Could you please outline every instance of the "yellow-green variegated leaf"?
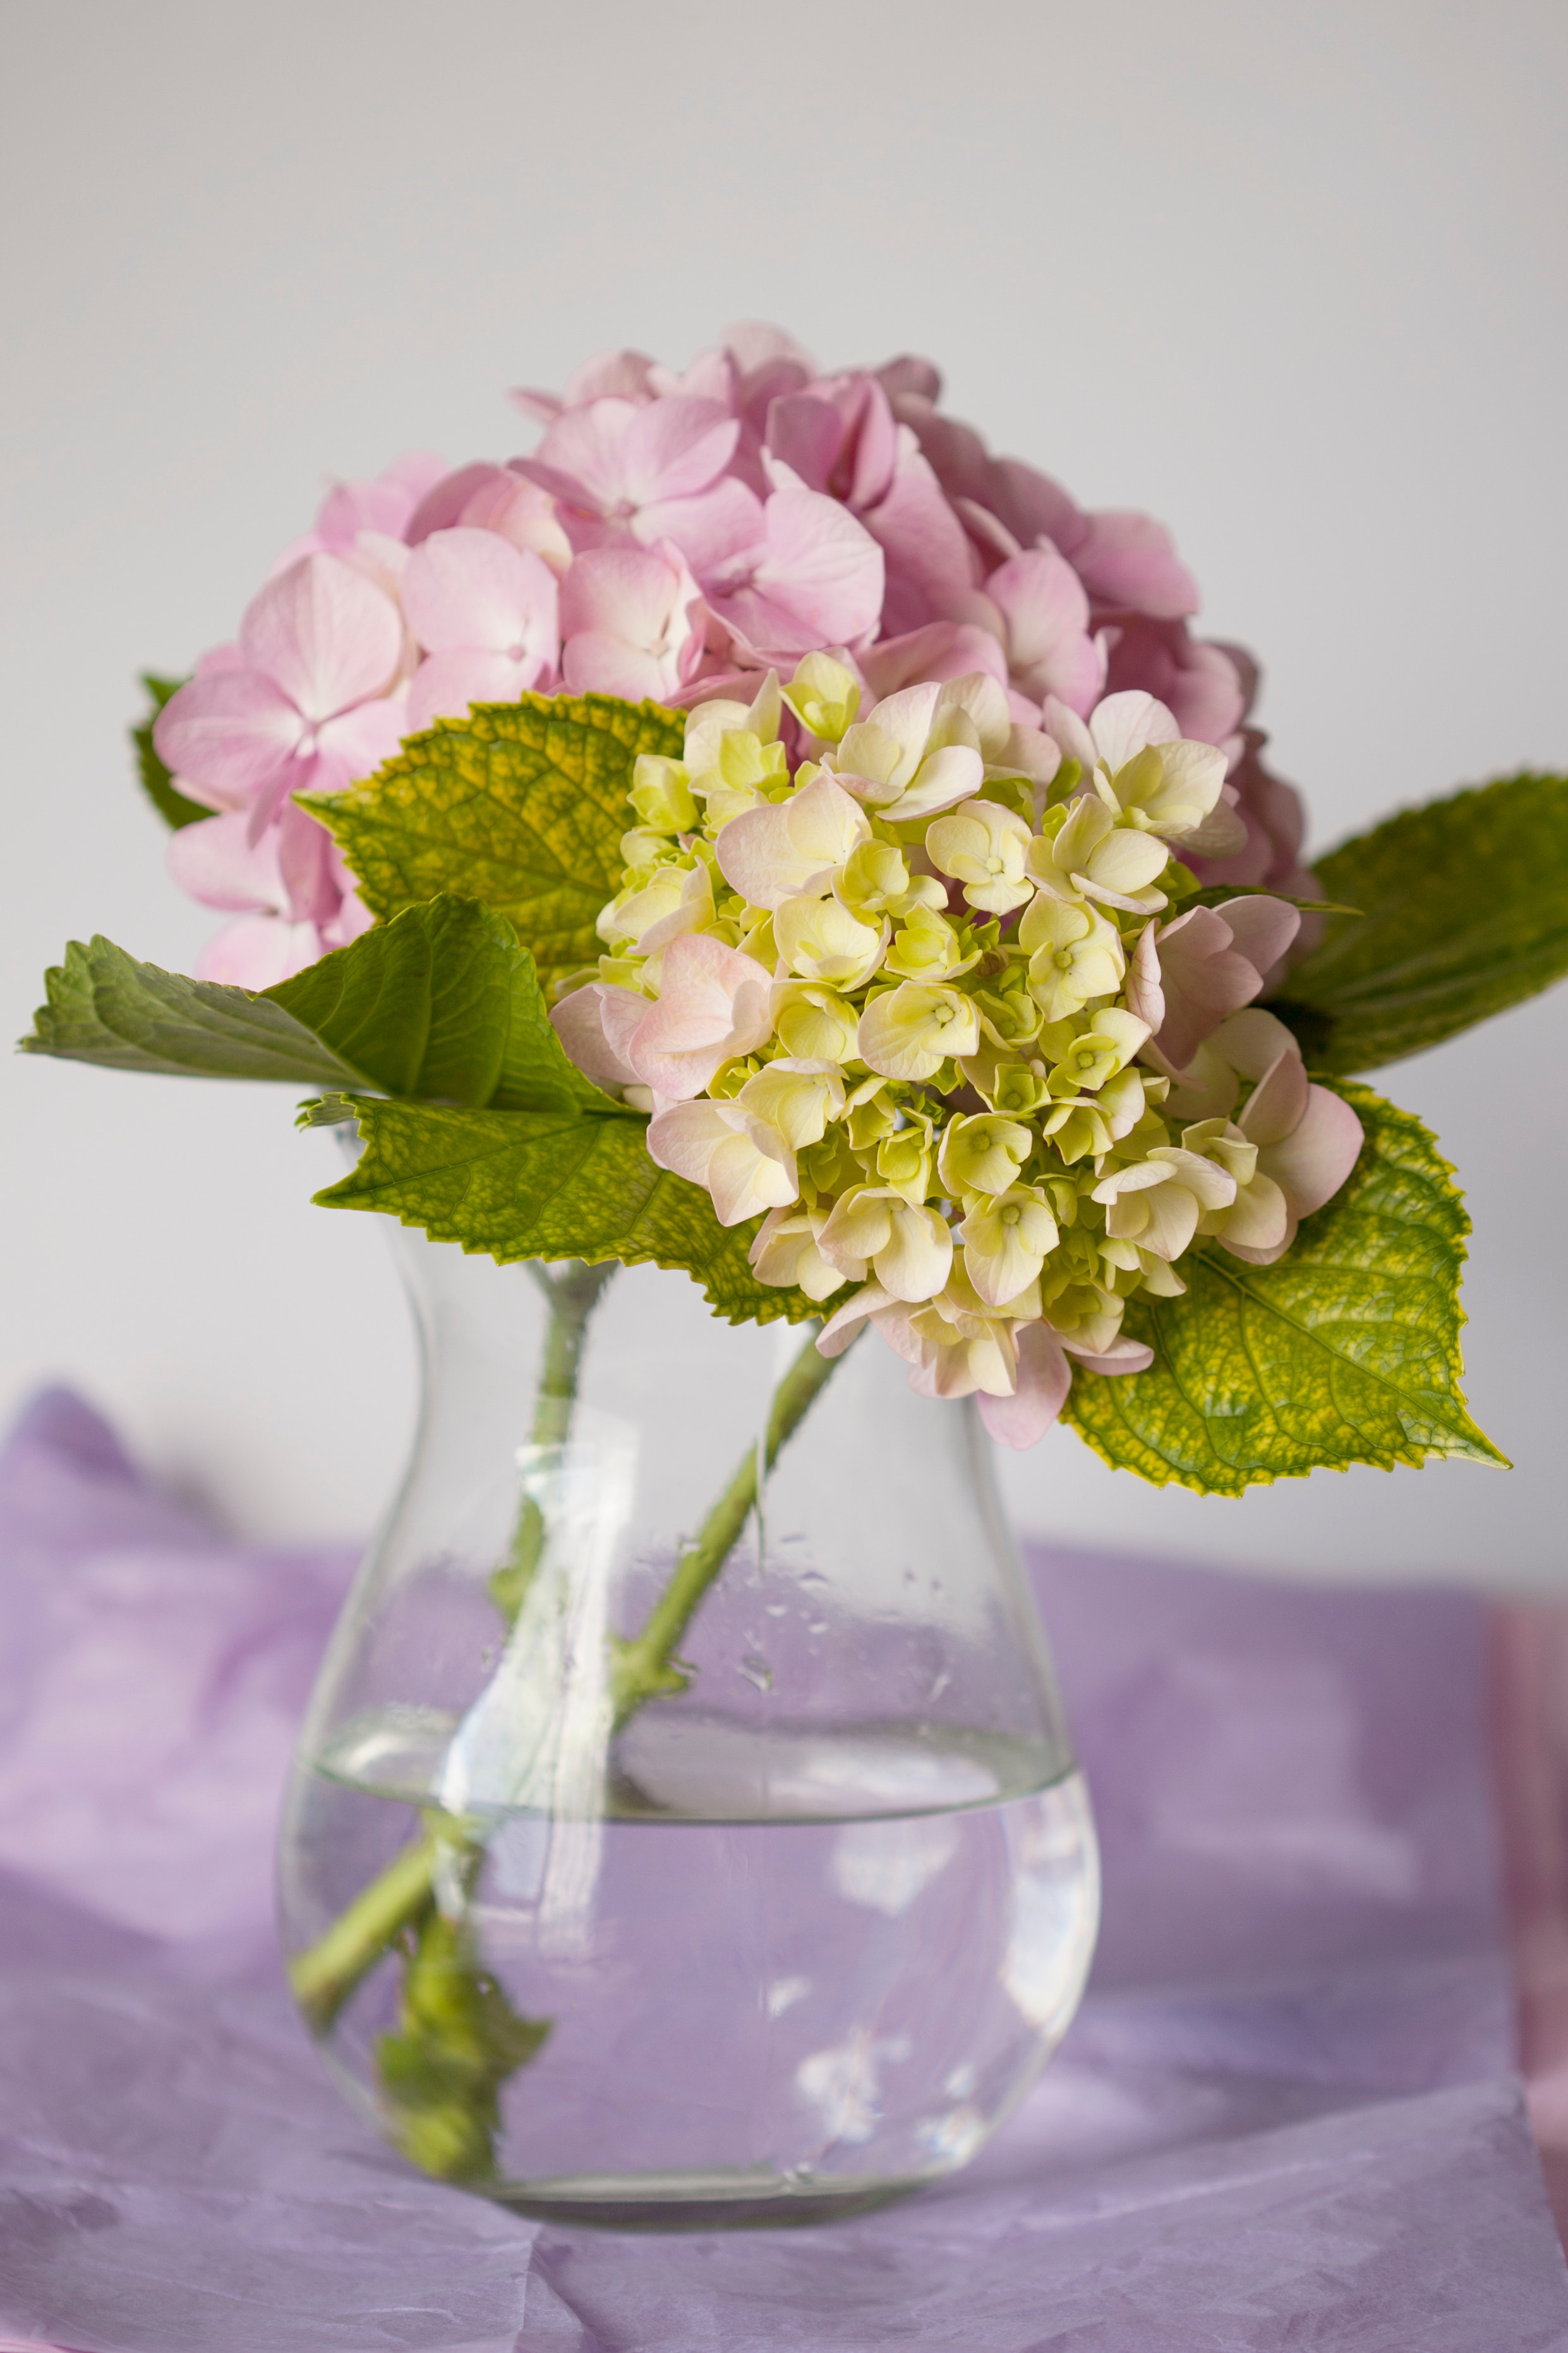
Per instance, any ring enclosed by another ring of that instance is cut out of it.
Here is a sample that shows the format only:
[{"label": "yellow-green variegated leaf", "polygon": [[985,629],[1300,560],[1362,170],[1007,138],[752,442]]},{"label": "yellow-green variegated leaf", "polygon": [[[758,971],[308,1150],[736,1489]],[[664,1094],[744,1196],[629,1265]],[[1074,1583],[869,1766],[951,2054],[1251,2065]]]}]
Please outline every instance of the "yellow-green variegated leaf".
[{"label": "yellow-green variegated leaf", "polygon": [[746,1260],[760,1219],[727,1229],[720,1225],[706,1190],[658,1167],[646,1149],[647,1123],[641,1116],[450,1109],[431,1104],[334,1096],[307,1108],[303,1117],[312,1125],[356,1120],[364,1148],[352,1174],[314,1198],[321,1206],[379,1211],[500,1262],[535,1259],[649,1263],[687,1271],[704,1290],[718,1314],[731,1322],[809,1319],[822,1312],[800,1292],[760,1284]]},{"label": "yellow-green variegated leaf", "polygon": [[681,755],[685,725],[679,715],[650,703],[635,705],[603,696],[542,698],[525,694],[517,704],[479,706],[464,720],[445,720],[412,740],[372,778],[335,797],[304,797],[312,811],[335,835],[372,910],[381,918],[446,891],[478,898],[505,916],[533,957],[547,996],[553,981],[594,961],[603,946],[594,928],[600,911],[620,885],[622,836],[637,820],[626,800],[638,754]]},{"label": "yellow-green variegated leaf", "polygon": [[1303,1222],[1290,1251],[1272,1267],[1253,1267],[1209,1243],[1181,1261],[1186,1296],[1131,1303],[1122,1329],[1154,1348],[1154,1364],[1136,1377],[1077,1376],[1065,1415],[1105,1461],[1159,1484],[1177,1482],[1198,1493],[1235,1496],[1252,1485],[1357,1462],[1387,1469],[1448,1456],[1500,1465],[1506,1461],[1469,1418],[1461,1391],[1459,1281],[1469,1223],[1448,1166],[1422,1123],[1357,1084],[1336,1086],[1362,1120],[1366,1139],[1352,1175],[1333,1200]]}]

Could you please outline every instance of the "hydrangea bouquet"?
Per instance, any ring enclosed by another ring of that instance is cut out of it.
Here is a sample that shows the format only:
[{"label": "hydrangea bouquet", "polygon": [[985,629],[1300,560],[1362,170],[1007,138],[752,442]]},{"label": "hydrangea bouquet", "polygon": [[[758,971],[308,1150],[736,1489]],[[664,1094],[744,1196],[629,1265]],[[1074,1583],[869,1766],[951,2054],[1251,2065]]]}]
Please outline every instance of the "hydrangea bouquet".
[{"label": "hydrangea bouquet", "polygon": [[731,1319],[819,1318],[826,1357],[871,1323],[930,1395],[977,1396],[993,1435],[1026,1447],[1063,1411],[1110,1461],[1212,1493],[1326,1465],[1500,1458],[1467,1416],[1458,1384],[1462,1208],[1428,1134],[1347,1075],[1424,1047],[1546,984],[1565,964],[1564,784],[1525,775],[1399,817],[1304,869],[1299,797],[1265,766],[1250,657],[1193,635],[1198,592],[1163,527],[1139,513],[1082,512],[1058,484],[942,414],[936,370],[912,358],[827,376],[785,335],[746,326],[680,375],[629,351],[591,362],[561,396],[515,396],[545,427],[534,456],[451,468],[422,453],[333,489],[221,646],[184,682],[149,679],[158,710],[140,736],[143,781],[169,824],[175,881],[232,917],[186,980],[137,963],[103,940],[68,949],[26,1048],[121,1067],[288,1080],[317,1088],[305,1122],[358,1122],[364,1153],[325,1204],[381,1209],[498,1259],[649,1260],[687,1269]]},{"label": "hydrangea bouquet", "polygon": [[[807,1326],[756,1444],[679,1549],[646,1624],[598,1644],[603,1738],[693,1677],[678,1647],[758,1501],[758,1481],[868,1325],[931,1398],[973,1398],[993,1437],[1021,1449],[1064,1416],[1110,1463],[1212,1494],[1326,1466],[1502,1460],[1462,1400],[1458,1288],[1468,1220],[1431,1135],[1355,1079],[1537,991],[1568,967],[1568,780],[1527,773],[1408,811],[1304,867],[1299,797],[1265,765],[1250,657],[1193,634],[1197,592],[1163,528],[1138,513],[1082,512],[1060,487],[942,413],[936,371],[920,360],[826,375],[784,335],[750,327],[679,375],[633,352],[592,362],[561,396],[518,396],[544,428],[533,456],[451,468],[422,454],[333,489],[221,645],[184,681],[154,679],[140,757],[179,884],[231,917],[185,978],[94,938],[53,971],[26,1049],[127,1069],[288,1082],[310,1091],[302,1122],[357,1127],[359,1157],[322,1203],[378,1211],[500,1261],[532,1261],[551,1306],[533,1436],[565,1442],[585,1325],[613,1261],[685,1270],[723,1319]],[[549,2036],[489,1975],[467,1907],[489,1835],[475,1820],[426,1814],[424,1830],[300,1938],[289,1972],[306,2018],[324,2036],[391,1948],[403,1955],[401,2009],[374,2045],[378,2104],[402,2146],[427,2170],[483,2186],[500,2181],[500,2088]],[[534,1640],[545,1518],[525,1493],[504,1559],[480,1568],[516,1647]]]}]

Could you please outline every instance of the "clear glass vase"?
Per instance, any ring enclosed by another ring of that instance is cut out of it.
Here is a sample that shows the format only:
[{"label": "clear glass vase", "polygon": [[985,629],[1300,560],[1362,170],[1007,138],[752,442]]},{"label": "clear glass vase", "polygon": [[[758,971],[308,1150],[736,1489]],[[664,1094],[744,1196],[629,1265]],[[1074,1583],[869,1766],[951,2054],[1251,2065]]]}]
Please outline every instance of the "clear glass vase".
[{"label": "clear glass vase", "polygon": [[1098,1920],[1096,1847],[1033,1601],[997,1504],[986,1441],[971,1408],[914,1396],[902,1364],[872,1335],[829,1366],[806,1328],[721,1324],[686,1276],[645,1269],[497,1266],[394,1229],[424,1346],[424,1403],[407,1479],[355,1585],[319,1681],[294,1772],[280,1857],[283,1938],[300,2011],[348,2092],[416,2165],[533,2214],[630,2227],[803,2222],[871,2206],[963,2165],[1016,2102],[1066,2028],[1082,1992]]}]

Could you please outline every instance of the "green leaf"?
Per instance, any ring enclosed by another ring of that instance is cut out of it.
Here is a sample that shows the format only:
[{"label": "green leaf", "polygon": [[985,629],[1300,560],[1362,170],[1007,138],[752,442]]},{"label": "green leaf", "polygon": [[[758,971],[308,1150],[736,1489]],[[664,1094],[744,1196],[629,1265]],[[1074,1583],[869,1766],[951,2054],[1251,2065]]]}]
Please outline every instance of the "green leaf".
[{"label": "green leaf", "polygon": [[1131,1303],[1122,1329],[1154,1348],[1155,1363],[1136,1377],[1077,1376],[1065,1416],[1104,1460],[1158,1484],[1177,1482],[1201,1493],[1237,1495],[1251,1485],[1356,1462],[1388,1469],[1445,1456],[1507,1465],[1468,1417],[1460,1390],[1458,1283],[1469,1219],[1432,1137],[1419,1121],[1358,1085],[1335,1087],[1360,1115],[1367,1134],[1358,1163],[1339,1196],[1302,1224],[1292,1250],[1272,1267],[1253,1267],[1210,1243],[1182,1261],[1185,1297]]},{"label": "green leaf", "polygon": [[352,1174],[314,1198],[321,1207],[379,1210],[500,1262],[533,1259],[649,1263],[687,1271],[701,1285],[718,1314],[731,1322],[806,1321],[821,1311],[800,1293],[758,1283],[745,1258],[760,1221],[721,1228],[705,1190],[658,1167],[647,1154],[643,1118],[460,1109],[339,1096],[306,1107],[301,1119],[313,1125],[356,1119],[365,1149]]},{"label": "green leaf", "polygon": [[550,1022],[531,957],[502,918],[473,900],[445,894],[423,905],[410,907],[264,994],[292,1015],[368,1082],[395,1096],[431,1098],[462,1105],[630,1115],[575,1070]]},{"label": "green leaf", "polygon": [[534,957],[543,987],[595,960],[600,951],[595,918],[621,882],[621,838],[634,819],[627,799],[636,758],[645,752],[679,757],[684,739],[682,718],[650,702],[637,706],[598,695],[549,699],[525,694],[519,703],[479,707],[464,721],[445,721],[411,741],[372,778],[337,796],[300,797],[336,837],[372,910],[383,917],[447,890],[476,896],[505,915]]},{"label": "green leaf", "polygon": [[196,981],[135,960],[107,939],[97,935],[89,944],[69,943],[64,963],[46,974],[47,1003],[36,1013],[34,1032],[20,1041],[20,1050],[140,1071],[275,1081],[315,1086],[363,1083],[369,1073],[358,1073],[281,1005],[231,987]]},{"label": "green leaf", "polygon": [[1357,919],[1331,918],[1324,943],[1289,973],[1284,998],[1270,1008],[1295,1029],[1310,1061],[1330,1071],[1349,1072],[1374,1068],[1424,1050],[1541,991],[1568,972],[1568,777],[1526,773],[1403,812],[1316,861],[1326,893],[1365,911]]},{"label": "green leaf", "polygon": [[137,962],[105,939],[69,945],[65,965],[47,975],[48,999],[22,1049],[126,1069],[356,1088],[513,1109],[637,1118],[574,1070],[551,1024],[531,959],[502,918],[477,902],[447,895],[402,913],[261,994],[187,978]]},{"label": "green leaf", "polygon": [[131,730],[141,783],[157,811],[174,829],[213,817],[215,811],[184,797],[174,785],[172,775],[157,753],[153,740],[153,724],[165,704],[186,681],[142,672],[140,681],[149,696],[150,707],[142,722]]}]

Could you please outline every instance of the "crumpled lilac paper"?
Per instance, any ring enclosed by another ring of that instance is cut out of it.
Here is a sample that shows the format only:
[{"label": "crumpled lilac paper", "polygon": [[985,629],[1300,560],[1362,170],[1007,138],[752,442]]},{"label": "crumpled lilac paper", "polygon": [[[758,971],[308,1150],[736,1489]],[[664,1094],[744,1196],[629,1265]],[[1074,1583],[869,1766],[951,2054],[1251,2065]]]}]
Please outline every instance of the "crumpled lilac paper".
[{"label": "crumpled lilac paper", "polygon": [[352,1564],[346,1556],[236,1546],[139,1479],[97,1417],[58,1392],[30,1410],[0,1465],[0,2328],[13,2344],[101,2353],[864,2353],[886,2347],[943,2353],[1521,2353],[1568,2348],[1568,2283],[1512,2070],[1512,1992],[1499,1914],[1484,1736],[1482,1612],[1458,1596],[1310,1592],[1078,1554],[1039,1558],[1039,1584],[1106,1850],[1107,1923],[1092,1994],[1061,2052],[1017,2116],[963,2175],[881,2215],[798,2232],[653,2237],[535,2225],[409,2173],[342,2106],[291,2017],[270,1950],[271,1820],[293,1724]]}]

